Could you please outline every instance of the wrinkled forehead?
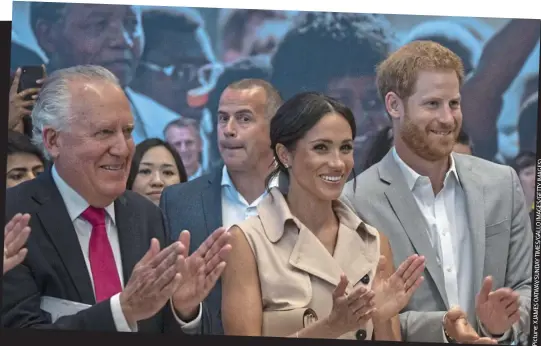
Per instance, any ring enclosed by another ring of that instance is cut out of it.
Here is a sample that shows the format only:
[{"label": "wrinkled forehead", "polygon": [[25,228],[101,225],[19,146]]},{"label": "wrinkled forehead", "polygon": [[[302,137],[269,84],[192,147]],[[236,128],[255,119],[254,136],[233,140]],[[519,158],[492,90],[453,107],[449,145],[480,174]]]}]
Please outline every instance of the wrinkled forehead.
[{"label": "wrinkled forehead", "polygon": [[104,114],[122,114],[131,113],[131,109],[129,101],[124,92],[119,86],[107,81],[91,81],[75,79],[68,82],[68,86],[70,94],[70,101],[69,106],[71,115],[82,120],[95,120]]},{"label": "wrinkled forehead", "polygon": [[141,20],[141,10],[139,6],[129,5],[119,5],[97,4],[81,4],[67,4],[63,11],[64,19],[68,22],[83,22],[94,19],[105,19],[105,20],[116,17],[134,17]]},{"label": "wrinkled forehead", "polygon": [[263,88],[257,86],[239,89],[233,88],[226,88],[220,97],[219,106],[219,111],[224,112],[235,112],[244,109],[254,112],[264,112],[266,107],[266,94]]}]

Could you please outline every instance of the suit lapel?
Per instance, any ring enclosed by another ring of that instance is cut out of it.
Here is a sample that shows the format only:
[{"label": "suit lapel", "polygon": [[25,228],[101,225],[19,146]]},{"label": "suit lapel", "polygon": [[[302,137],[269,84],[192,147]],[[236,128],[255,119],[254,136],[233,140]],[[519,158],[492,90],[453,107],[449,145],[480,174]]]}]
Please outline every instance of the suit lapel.
[{"label": "suit lapel", "polygon": [[374,243],[378,241],[375,236],[369,235],[365,224],[363,223],[356,228],[347,227],[343,224],[340,225],[334,255],[335,260],[346,275],[352,286],[355,286],[367,274],[371,283],[375,275],[375,271],[376,265],[379,260],[379,248]]},{"label": "suit lapel", "polygon": [[71,220],[64,202],[54,182],[50,169],[37,178],[42,180],[42,184],[36,184],[38,188],[33,198],[40,206],[37,212],[37,216],[43,226],[44,232],[48,235],[62,262],[68,273],[70,280],[76,289],[80,297],[82,303],[91,305],[95,304],[95,298],[90,277],[75,229]]},{"label": "suit lapel", "polygon": [[465,195],[466,203],[466,213],[468,221],[468,226],[471,237],[471,242],[474,248],[472,252],[473,265],[473,284],[474,292],[479,292],[481,287],[484,273],[485,243],[485,216],[484,195],[482,179],[460,155],[454,155],[455,163],[460,182]]},{"label": "suit lapel", "polygon": [[137,218],[128,204],[128,200],[124,194],[115,201],[115,219],[117,230],[121,255],[123,272],[123,281],[125,286],[131,276],[131,272],[136,263],[140,260],[147,249],[142,249],[141,246],[147,242],[140,237],[145,233],[137,231],[140,226],[137,222]]},{"label": "suit lapel", "polygon": [[381,179],[389,184],[388,188],[385,190],[385,194],[395,214],[409,238],[417,253],[426,257],[425,268],[434,281],[442,298],[446,305],[447,309],[449,309],[443,273],[438,263],[437,253],[434,249],[429,239],[429,231],[423,215],[417,205],[413,195],[409,189],[399,167],[392,156],[391,150],[384,158],[378,168]]},{"label": "suit lapel", "polygon": [[340,275],[344,272],[333,258],[329,252],[313,233],[298,221],[297,224],[300,228],[297,239],[290,256],[289,263],[294,267],[302,271],[306,272],[327,282],[335,286],[339,283]]},{"label": "suit lapel", "polygon": [[204,189],[201,194],[203,210],[202,213],[204,215],[206,230],[206,238],[215,230],[222,225],[221,189],[221,178],[222,168],[220,167],[209,179],[207,188]]},{"label": "suit lapel", "polygon": [[369,231],[357,216],[349,208],[338,201],[332,206],[340,220],[337,238],[333,254],[330,253],[317,236],[295,217],[291,214],[285,198],[280,189],[284,189],[287,183],[283,178],[280,187],[271,189],[270,195],[266,196],[257,207],[260,220],[264,226],[264,230],[271,242],[276,243],[283,237],[287,238],[281,244],[290,244],[291,252],[288,263],[295,268],[325,281],[334,286],[338,285],[341,274],[345,274],[349,281],[350,291],[366,274],[373,276],[372,270],[379,259],[379,248],[373,244],[377,241],[374,232]]},{"label": "suit lapel", "polygon": [[378,248],[371,243],[376,241],[376,237],[367,237],[365,233],[364,225],[360,226],[358,230],[353,230],[340,222],[338,235],[333,255],[329,252],[313,232],[308,229],[297,220],[296,221],[297,225],[300,229],[294,246],[289,259],[289,263],[294,267],[300,270],[304,271],[329,283],[334,286],[338,285],[342,272],[346,275],[349,281],[348,289],[352,289],[367,273],[371,279],[376,274],[372,271],[379,259]]}]

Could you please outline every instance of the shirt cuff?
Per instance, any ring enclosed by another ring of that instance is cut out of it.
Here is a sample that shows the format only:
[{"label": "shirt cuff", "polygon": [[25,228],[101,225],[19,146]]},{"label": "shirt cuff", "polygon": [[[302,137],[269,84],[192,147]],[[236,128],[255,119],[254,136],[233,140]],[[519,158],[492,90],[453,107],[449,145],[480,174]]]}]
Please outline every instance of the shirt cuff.
[{"label": "shirt cuff", "polygon": [[119,297],[120,293],[119,293],[110,298],[110,304],[113,318],[117,331],[122,332],[137,332],[138,330],[137,325],[130,327],[123,313],[120,303]]},{"label": "shirt cuff", "polygon": [[198,334],[198,333],[200,329],[202,316],[202,303],[199,304],[199,310],[196,318],[190,322],[185,322],[181,320],[178,316],[174,307],[172,299],[170,299],[170,301],[171,309],[176,320],[179,324],[180,325],[182,330],[187,334]]},{"label": "shirt cuff", "polygon": [[[495,340],[498,342],[507,341],[512,336],[513,332],[513,328],[511,327],[500,337]],[[494,335],[493,335],[487,331],[483,325],[483,323],[478,319],[477,319],[479,327],[480,330],[483,335],[492,338],[494,338]]]},{"label": "shirt cuff", "polygon": [[443,339],[443,343],[449,343],[449,341],[446,335],[445,334],[445,330],[442,324],[442,331]]},{"label": "shirt cuff", "polygon": [[445,329],[445,318],[447,314],[447,311],[443,316],[441,322],[442,329],[441,327],[443,338],[443,343],[450,343],[450,342],[446,334]]}]

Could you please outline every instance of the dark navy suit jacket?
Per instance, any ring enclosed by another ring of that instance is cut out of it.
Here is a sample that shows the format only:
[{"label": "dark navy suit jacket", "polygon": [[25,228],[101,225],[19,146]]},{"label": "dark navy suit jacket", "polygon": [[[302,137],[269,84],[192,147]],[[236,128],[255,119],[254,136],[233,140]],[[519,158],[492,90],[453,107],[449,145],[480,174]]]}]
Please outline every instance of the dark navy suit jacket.
[{"label": "dark navy suit jacket", "polygon": [[[186,230],[190,231],[191,236],[190,243],[190,254],[194,252],[214,230],[222,226],[221,181],[223,165],[213,169],[207,174],[188,182],[167,187],[162,194],[160,206],[165,216],[165,219],[173,241],[177,239],[181,231]],[[210,332],[207,327],[204,332],[215,335],[223,335],[223,329],[221,319],[221,282],[219,280],[205,301],[205,305],[208,309],[211,325]]]}]

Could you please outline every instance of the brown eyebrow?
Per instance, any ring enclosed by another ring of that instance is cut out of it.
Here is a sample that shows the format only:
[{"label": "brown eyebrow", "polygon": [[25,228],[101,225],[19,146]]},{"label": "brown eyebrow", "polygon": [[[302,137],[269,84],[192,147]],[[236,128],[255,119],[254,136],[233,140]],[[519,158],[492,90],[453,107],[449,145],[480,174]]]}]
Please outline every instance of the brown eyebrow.
[{"label": "brown eyebrow", "polygon": [[[141,162],[141,165],[151,166],[155,166],[154,165],[153,163],[145,162]],[[170,164],[162,164],[159,166],[164,167],[168,167],[166,168],[173,167],[175,166],[171,164]]]}]

